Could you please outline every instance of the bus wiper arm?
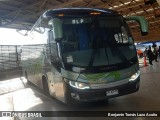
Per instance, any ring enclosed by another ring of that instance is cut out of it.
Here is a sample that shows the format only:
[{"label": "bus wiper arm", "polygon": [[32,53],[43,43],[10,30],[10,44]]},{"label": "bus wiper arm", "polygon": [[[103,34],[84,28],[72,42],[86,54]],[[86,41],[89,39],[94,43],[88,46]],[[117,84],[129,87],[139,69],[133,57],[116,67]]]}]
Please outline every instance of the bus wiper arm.
[{"label": "bus wiper arm", "polygon": [[93,61],[94,63],[95,56],[97,49],[94,49],[91,56],[88,66],[89,68],[93,66]]},{"label": "bus wiper arm", "polygon": [[105,46],[104,50],[105,48],[105,53],[107,61],[108,66],[109,64],[109,58],[107,52],[107,47],[106,49],[107,46],[105,42]]}]

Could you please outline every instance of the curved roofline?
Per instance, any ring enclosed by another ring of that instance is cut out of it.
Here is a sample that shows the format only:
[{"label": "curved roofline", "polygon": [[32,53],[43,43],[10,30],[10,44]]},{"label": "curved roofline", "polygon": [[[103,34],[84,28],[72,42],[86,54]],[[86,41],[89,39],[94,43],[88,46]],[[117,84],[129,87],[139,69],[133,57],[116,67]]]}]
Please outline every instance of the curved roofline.
[{"label": "curved roofline", "polygon": [[[118,13],[116,11],[109,9],[101,8],[97,8],[83,7],[73,7],[71,8],[62,8],[52,9],[50,9],[54,11],[59,10],[93,10],[101,12],[112,13],[110,12],[114,13]],[[50,11],[50,10],[49,9],[49,11]]]},{"label": "curved roofline", "polygon": [[95,11],[109,14],[117,14],[118,16],[118,12],[110,9],[101,8],[97,8],[83,7],[73,7],[71,8],[63,8],[51,9],[44,12],[43,17],[47,17],[47,13],[50,12],[56,13],[57,12],[64,11],[62,12],[67,12],[68,10],[75,11],[73,10],[81,11],[85,11],[86,10],[95,12],[93,11],[97,12]]},{"label": "curved roofline", "polygon": [[83,12],[88,12],[86,11],[91,12],[99,12],[109,14],[119,15],[118,12],[110,9],[101,8],[97,8],[83,7],[73,7],[71,8],[63,8],[51,9],[46,11],[41,15],[33,26],[31,30],[32,31],[36,25],[37,23],[38,25],[38,21],[39,22],[43,19],[47,17],[50,17],[51,14],[57,14],[58,12],[62,13],[60,12],[64,12],[64,13],[69,11],[74,12],[75,12],[76,9],[77,13],[82,11]]}]

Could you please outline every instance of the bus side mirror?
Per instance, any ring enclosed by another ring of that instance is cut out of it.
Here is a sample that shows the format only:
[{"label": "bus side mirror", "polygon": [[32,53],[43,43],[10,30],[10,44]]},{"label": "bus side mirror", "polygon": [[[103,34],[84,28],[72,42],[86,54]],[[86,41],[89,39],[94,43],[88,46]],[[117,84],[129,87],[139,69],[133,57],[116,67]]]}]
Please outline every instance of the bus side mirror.
[{"label": "bus side mirror", "polygon": [[146,19],[144,18],[146,17],[140,16],[132,16],[124,18],[127,20],[125,21],[137,21],[139,24],[141,28],[141,34],[143,35],[147,35],[148,33],[148,23]]},{"label": "bus side mirror", "polygon": [[61,20],[57,18],[53,18],[55,19],[51,19],[48,24],[52,26],[53,28],[53,38],[54,38],[56,42],[60,42],[63,38],[63,34],[62,25],[62,20]]}]

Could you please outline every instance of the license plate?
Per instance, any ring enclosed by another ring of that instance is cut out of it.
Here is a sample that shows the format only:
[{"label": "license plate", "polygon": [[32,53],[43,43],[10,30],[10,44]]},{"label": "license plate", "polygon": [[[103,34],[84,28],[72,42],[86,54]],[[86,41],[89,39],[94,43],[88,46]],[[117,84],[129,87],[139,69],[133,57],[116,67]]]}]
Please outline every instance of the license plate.
[{"label": "license plate", "polygon": [[116,95],[119,93],[118,90],[109,90],[111,91],[107,91],[106,94],[107,96]]}]

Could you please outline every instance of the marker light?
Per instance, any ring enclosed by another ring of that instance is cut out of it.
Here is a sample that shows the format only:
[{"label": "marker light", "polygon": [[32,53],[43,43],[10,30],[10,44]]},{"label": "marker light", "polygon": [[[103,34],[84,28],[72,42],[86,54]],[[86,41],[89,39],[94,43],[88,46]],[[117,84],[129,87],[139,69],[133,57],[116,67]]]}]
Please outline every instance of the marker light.
[{"label": "marker light", "polygon": [[98,15],[102,13],[98,12],[92,12],[89,14],[94,15]]},{"label": "marker light", "polygon": [[64,16],[64,14],[58,14],[59,17]]}]

